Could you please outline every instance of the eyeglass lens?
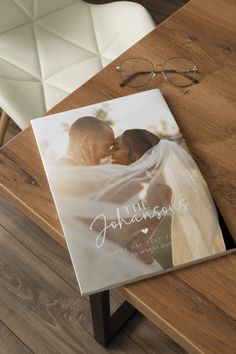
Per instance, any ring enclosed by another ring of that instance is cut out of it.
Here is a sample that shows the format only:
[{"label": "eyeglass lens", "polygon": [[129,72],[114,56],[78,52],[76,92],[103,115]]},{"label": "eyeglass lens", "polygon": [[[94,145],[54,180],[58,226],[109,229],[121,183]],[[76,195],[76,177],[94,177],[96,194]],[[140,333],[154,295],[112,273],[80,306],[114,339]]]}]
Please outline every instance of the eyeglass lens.
[{"label": "eyeglass lens", "polygon": [[130,58],[132,59],[125,60],[122,64],[120,68],[120,72],[122,80],[125,86],[126,85],[132,87],[139,87],[144,85],[149,82],[152,77],[154,69],[153,65],[149,60],[142,58]]},{"label": "eyeglass lens", "polygon": [[196,76],[198,68],[191,60],[180,57],[175,58],[171,58],[166,61],[163,66],[163,71],[158,67],[154,66],[148,59],[142,58],[131,58],[124,61],[119,68],[122,80],[120,86],[141,87],[148,83],[154,75],[155,72],[161,73],[162,71],[166,78],[171,83],[176,86],[181,87],[186,87],[198,82]]}]

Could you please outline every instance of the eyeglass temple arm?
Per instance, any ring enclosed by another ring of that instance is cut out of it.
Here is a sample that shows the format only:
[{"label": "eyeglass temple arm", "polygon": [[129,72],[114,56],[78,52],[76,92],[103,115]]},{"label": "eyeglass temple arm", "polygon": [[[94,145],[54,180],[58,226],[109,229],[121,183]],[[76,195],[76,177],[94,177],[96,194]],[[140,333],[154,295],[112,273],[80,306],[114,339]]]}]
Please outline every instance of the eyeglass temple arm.
[{"label": "eyeglass temple arm", "polygon": [[[188,74],[184,71],[174,70],[156,70],[152,71],[138,71],[130,75],[125,79],[120,82],[120,86],[123,87],[126,85],[136,77],[136,76],[141,75],[155,73],[163,73],[161,72],[168,73],[177,73],[182,75],[186,77],[195,83],[198,83],[199,81]],[[190,70],[192,71],[186,71],[189,72],[194,71],[195,73],[195,70]],[[118,68],[117,70],[119,71]]]},{"label": "eyeglass temple arm", "polygon": [[196,79],[187,73],[192,72],[196,72],[196,70],[194,69],[192,70],[183,71],[181,70],[163,70],[164,73],[177,73],[182,75],[189,79],[195,83],[199,83],[199,80]]},{"label": "eyeglass temple arm", "polygon": [[120,86],[122,87],[126,85],[131,81],[137,76],[146,74],[150,74],[154,72],[152,71],[138,71],[130,75],[125,79],[120,82]]}]

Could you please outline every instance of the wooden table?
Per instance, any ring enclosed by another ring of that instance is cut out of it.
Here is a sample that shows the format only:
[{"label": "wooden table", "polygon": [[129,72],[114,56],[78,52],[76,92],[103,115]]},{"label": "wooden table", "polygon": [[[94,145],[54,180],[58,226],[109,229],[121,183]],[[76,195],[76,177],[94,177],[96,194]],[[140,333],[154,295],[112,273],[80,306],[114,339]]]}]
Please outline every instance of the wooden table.
[{"label": "wooden table", "polygon": [[[176,88],[165,81],[159,82],[154,80],[144,89],[150,89],[158,86],[164,95],[208,184],[219,209],[232,235],[236,241],[236,123],[234,106],[236,74],[235,48],[236,30],[235,26],[236,10],[235,0],[192,0],[119,58],[73,93],[48,113],[54,113],[137,92],[137,89],[119,87],[118,83],[119,79],[115,69],[120,60],[130,57],[146,57],[156,63],[162,62],[169,57],[180,56],[191,57],[200,68],[201,74],[200,84],[184,89]],[[235,275],[236,267],[235,253],[209,262],[139,282],[117,289],[122,296],[190,353],[232,353],[236,351],[236,305],[235,301],[236,285]],[[16,206],[58,242],[66,247],[63,235],[31,128],[28,128],[1,149],[0,154],[0,194]],[[91,298],[92,312],[95,318],[94,327],[96,338],[105,345],[110,336],[108,325],[109,307],[108,291]],[[123,310],[132,313],[132,307],[126,304]]]}]

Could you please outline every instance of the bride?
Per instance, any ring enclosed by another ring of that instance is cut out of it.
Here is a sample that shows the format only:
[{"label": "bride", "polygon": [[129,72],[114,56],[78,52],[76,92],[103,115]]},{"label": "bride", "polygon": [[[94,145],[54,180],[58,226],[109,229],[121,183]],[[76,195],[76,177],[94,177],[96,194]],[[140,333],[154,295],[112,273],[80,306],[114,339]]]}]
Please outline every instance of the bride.
[{"label": "bride", "polygon": [[[159,203],[157,182],[161,183],[159,186],[168,186],[171,191],[171,209],[162,218],[162,223],[155,226],[158,226],[152,232],[152,237],[149,238],[149,242],[153,240],[153,236],[164,223],[166,224],[166,219],[171,218],[171,235],[172,263],[174,266],[206,257],[225,251],[225,245],[218,221],[216,209],[208,188],[195,162],[185,150],[177,144],[166,140],[162,140],[146,152],[141,158],[137,151],[142,154],[141,147],[146,145],[141,143],[141,134],[145,137],[149,136],[149,141],[151,138],[151,132],[133,129],[135,130],[125,131],[121,136],[116,139],[118,152],[114,149],[113,156],[115,163],[130,161],[133,171],[138,165],[140,174],[146,174],[149,186],[147,190],[154,199],[154,203]],[[163,247],[163,251],[164,257],[168,257]],[[168,203],[168,197],[165,197],[165,202]],[[161,252],[158,253],[160,263]],[[164,237],[159,235],[159,239]]]}]

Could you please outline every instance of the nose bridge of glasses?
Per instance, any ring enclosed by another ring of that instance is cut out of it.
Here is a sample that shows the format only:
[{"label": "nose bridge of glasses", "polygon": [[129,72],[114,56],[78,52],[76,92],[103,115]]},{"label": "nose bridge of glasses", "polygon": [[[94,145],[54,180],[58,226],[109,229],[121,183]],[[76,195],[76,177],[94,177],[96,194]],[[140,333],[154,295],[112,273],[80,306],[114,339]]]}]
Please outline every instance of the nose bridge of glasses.
[{"label": "nose bridge of glasses", "polygon": [[156,73],[163,73],[163,65],[161,64],[155,64],[153,65],[154,69],[154,76],[155,74]]}]

